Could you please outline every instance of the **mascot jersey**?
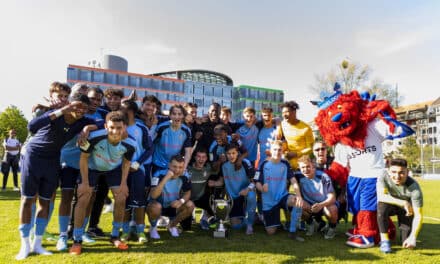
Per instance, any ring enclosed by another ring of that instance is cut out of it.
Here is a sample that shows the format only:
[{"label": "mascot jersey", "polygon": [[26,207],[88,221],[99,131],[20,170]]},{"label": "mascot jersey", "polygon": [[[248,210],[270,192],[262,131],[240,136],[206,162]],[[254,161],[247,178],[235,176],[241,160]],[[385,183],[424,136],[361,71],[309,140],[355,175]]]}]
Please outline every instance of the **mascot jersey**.
[{"label": "mascot jersey", "polygon": [[344,166],[349,166],[350,170],[350,176],[362,178],[376,178],[383,173],[384,167],[384,159],[382,149],[382,143],[385,139],[386,136],[390,135],[389,126],[383,121],[379,119],[375,119],[367,125],[367,136],[365,140],[365,149],[358,149],[338,142],[335,147],[335,161]]}]

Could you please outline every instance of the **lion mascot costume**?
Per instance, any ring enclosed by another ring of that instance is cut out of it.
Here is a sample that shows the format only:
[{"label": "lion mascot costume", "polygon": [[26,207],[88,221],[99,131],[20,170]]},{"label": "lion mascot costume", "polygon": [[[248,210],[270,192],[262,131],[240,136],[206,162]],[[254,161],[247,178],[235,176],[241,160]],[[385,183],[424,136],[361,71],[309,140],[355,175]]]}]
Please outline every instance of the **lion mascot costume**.
[{"label": "lion mascot costume", "polygon": [[[379,242],[379,236],[376,213],[377,209],[376,188],[376,182],[379,175],[385,173],[385,164],[382,149],[382,142],[386,140],[408,136],[414,132],[411,128],[397,121],[395,113],[388,102],[384,100],[375,100],[375,96],[370,97],[368,93],[359,94],[356,89],[346,94],[340,93],[340,87],[337,82],[334,89],[336,93],[324,97],[322,101],[312,103],[318,105],[319,109],[315,122],[319,129],[320,133],[327,144],[334,147],[335,158],[327,172],[329,176],[341,186],[346,186],[347,192],[346,196],[349,212],[353,213],[353,222],[354,228],[347,232],[349,236],[346,245],[361,248],[368,248]],[[395,236],[395,230],[394,225],[390,225],[390,238]]]}]

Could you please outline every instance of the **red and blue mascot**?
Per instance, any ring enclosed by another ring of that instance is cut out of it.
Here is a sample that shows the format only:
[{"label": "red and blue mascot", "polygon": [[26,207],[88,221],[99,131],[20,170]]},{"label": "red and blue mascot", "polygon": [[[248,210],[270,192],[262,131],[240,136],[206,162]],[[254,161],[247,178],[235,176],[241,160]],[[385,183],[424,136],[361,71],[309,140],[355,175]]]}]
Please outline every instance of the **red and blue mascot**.
[{"label": "red and blue mascot", "polygon": [[[415,132],[411,128],[397,121],[395,113],[387,100],[375,100],[375,96],[370,97],[368,93],[359,94],[355,89],[347,94],[341,93],[339,84],[335,83],[335,93],[325,98],[319,102],[315,102],[320,108],[315,121],[324,140],[330,146],[334,146],[335,159],[326,173],[341,186],[346,186],[348,210],[353,214],[353,220],[354,228],[350,230],[347,245],[360,248],[368,248],[379,242],[379,236],[376,213],[377,209],[376,188],[376,182],[379,175],[385,173],[385,165],[382,148],[382,141],[408,136]],[[395,228],[390,219],[391,224],[389,232],[391,237],[395,237]],[[399,131],[396,136],[395,132]]]}]

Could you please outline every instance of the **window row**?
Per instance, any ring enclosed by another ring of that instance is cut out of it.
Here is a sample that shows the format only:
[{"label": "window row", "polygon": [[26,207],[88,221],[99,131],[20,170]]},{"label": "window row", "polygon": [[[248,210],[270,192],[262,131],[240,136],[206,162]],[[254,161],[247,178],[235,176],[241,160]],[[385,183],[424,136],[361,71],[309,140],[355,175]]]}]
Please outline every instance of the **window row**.
[{"label": "window row", "polygon": [[73,80],[80,80],[85,81],[119,85],[124,86],[128,86],[144,88],[149,88],[168,91],[183,93],[184,91],[182,82],[174,82],[170,80],[165,80],[135,76],[123,75],[113,73],[85,70],[73,68],[68,68],[68,79]]}]

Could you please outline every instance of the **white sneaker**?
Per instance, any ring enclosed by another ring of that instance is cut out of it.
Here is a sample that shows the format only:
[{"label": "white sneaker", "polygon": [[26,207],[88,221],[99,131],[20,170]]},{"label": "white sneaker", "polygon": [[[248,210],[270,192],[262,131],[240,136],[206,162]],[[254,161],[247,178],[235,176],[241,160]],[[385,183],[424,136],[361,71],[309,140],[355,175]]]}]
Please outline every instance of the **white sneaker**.
[{"label": "white sneaker", "polygon": [[114,207],[113,203],[109,204],[104,205],[104,208],[103,213],[112,213],[114,209]]},{"label": "white sneaker", "polygon": [[157,227],[167,227],[169,224],[169,218],[164,216],[161,216],[157,223]]},{"label": "white sneaker", "polygon": [[14,187],[13,190],[15,191],[19,191],[21,190],[17,187]]},{"label": "white sneaker", "polygon": [[175,227],[171,227],[170,226],[169,231],[172,237],[179,237],[179,232],[177,228]]},{"label": "white sneaker", "polygon": [[30,242],[29,238],[22,238],[20,251],[19,252],[15,257],[16,260],[22,260],[28,257],[29,254],[31,250],[30,249]]},{"label": "white sneaker", "polygon": [[252,225],[248,225],[246,231],[246,235],[253,235],[254,233],[254,231]]},{"label": "white sneaker", "polygon": [[42,255],[52,255],[52,252],[48,251],[47,250],[43,248],[42,243],[42,237],[40,236],[36,236],[34,240],[31,248],[31,252],[33,252]]},{"label": "white sneaker", "polygon": [[150,238],[155,239],[160,239],[160,236],[157,230],[157,227],[150,227],[149,234],[150,232]]}]

